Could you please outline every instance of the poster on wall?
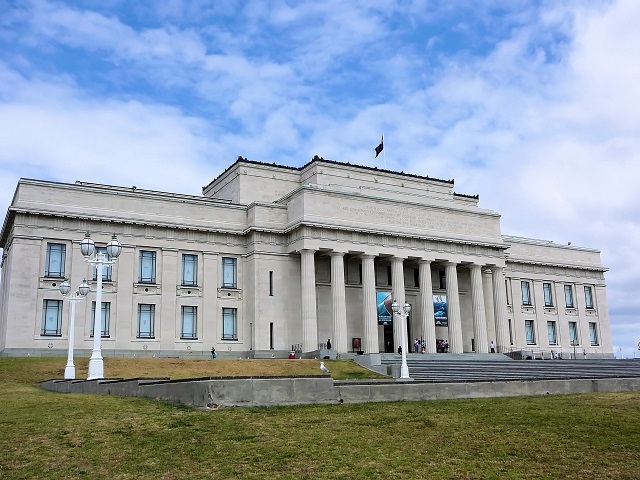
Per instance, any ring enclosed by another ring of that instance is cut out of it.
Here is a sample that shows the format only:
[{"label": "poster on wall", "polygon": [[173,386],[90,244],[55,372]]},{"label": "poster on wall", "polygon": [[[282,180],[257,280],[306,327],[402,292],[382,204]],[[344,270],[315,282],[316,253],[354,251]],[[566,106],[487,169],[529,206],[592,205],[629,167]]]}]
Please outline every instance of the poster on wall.
[{"label": "poster on wall", "polygon": [[387,292],[376,292],[377,312],[379,325],[391,325],[393,320],[392,308],[391,306],[393,301],[391,293]]},{"label": "poster on wall", "polygon": [[447,304],[446,295],[433,295],[435,325],[437,326],[448,327]]}]

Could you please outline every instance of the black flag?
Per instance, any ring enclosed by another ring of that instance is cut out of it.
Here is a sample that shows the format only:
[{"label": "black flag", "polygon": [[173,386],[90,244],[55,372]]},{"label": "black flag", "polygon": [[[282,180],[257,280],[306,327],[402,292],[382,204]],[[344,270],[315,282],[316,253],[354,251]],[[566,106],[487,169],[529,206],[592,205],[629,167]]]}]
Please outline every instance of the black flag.
[{"label": "black flag", "polygon": [[376,154],[374,158],[378,158],[376,157],[383,151],[384,147],[384,138],[383,135],[380,143],[375,149]]}]

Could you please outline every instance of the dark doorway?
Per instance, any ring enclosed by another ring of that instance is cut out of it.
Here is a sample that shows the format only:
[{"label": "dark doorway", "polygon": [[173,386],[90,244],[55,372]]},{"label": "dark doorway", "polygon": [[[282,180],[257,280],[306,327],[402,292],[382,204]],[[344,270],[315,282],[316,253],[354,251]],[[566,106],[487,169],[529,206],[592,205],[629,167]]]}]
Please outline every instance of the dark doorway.
[{"label": "dark doorway", "polygon": [[384,353],[394,353],[393,327],[390,323],[389,325],[384,325]]}]

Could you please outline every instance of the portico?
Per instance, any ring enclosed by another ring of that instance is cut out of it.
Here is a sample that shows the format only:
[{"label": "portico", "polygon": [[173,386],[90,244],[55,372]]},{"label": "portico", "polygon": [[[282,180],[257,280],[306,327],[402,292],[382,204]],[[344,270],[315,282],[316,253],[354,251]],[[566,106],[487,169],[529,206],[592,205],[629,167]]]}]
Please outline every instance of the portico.
[{"label": "portico", "polygon": [[[355,252],[338,252],[331,250],[314,251],[306,249],[301,251],[301,280],[304,306],[313,305],[305,299],[313,297],[316,304],[331,305],[330,315],[327,308],[319,308],[320,314],[303,310],[303,321],[317,323],[307,326],[307,331],[319,331],[316,349],[330,337],[335,352],[342,353],[351,352],[351,338],[361,338],[363,352],[368,353],[385,352],[384,328],[379,322],[375,298],[378,292],[389,292],[392,299],[401,304],[408,301],[413,307],[408,324],[408,344],[402,347],[411,350],[415,338],[425,342],[425,353],[436,353],[436,339],[448,339],[450,353],[487,353],[489,349],[488,330],[497,332],[506,327],[506,322],[498,320],[499,311],[486,315],[485,306],[486,287],[483,283],[482,269],[486,268],[485,281],[493,288],[493,275],[502,276],[496,283],[504,282],[504,269],[494,266],[493,270],[484,264],[461,261],[434,260],[411,256],[400,257],[385,253],[374,255]],[[448,327],[436,326],[432,295],[440,293],[447,297]],[[362,274],[358,279],[345,286],[345,271],[354,264]],[[401,336],[397,322],[392,322],[393,348],[394,353],[401,345]],[[347,305],[361,305],[361,309],[352,308],[347,315]],[[462,320],[462,311],[471,313],[471,317]],[[316,276],[316,262],[320,273],[312,282],[311,272]],[[314,349],[310,339],[304,348]],[[509,337],[507,331],[500,334],[500,339]],[[317,288],[326,293],[307,292]],[[442,271],[445,285],[439,284]],[[323,275],[329,262],[328,277]],[[309,267],[313,253],[314,268]],[[390,281],[383,281],[390,271]],[[329,283],[330,289],[321,288]],[[465,286],[461,291],[460,282]]]}]

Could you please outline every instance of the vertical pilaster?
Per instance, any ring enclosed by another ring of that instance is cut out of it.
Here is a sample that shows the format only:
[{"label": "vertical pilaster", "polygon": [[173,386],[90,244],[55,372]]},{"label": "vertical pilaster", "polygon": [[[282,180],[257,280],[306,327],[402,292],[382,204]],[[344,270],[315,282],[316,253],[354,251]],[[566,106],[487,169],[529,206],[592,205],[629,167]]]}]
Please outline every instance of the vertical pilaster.
[{"label": "vertical pilaster", "polygon": [[331,283],[332,305],[332,328],[333,334],[332,347],[339,353],[348,353],[345,293],[344,268],[344,253],[338,252],[331,252]]},{"label": "vertical pilaster", "polygon": [[[402,307],[405,302],[405,291],[404,278],[403,263],[404,259],[396,257],[391,259],[392,275],[392,298]],[[405,322],[397,316],[393,315],[393,329],[395,352],[398,348],[402,343],[402,332],[401,328],[406,328]],[[402,345],[403,350],[409,352],[412,350],[406,350],[409,345]]]},{"label": "vertical pilaster", "polygon": [[364,348],[364,353],[379,353],[378,336],[377,309],[375,291],[375,282],[374,259],[374,255],[361,255],[362,264],[363,312]]},{"label": "vertical pilaster", "polygon": [[317,350],[318,346],[317,329],[316,295],[315,274],[315,250],[301,250],[301,294],[302,316],[302,346],[303,352],[308,352]]},{"label": "vertical pilaster", "polygon": [[488,347],[486,321],[482,280],[481,266],[474,264],[470,266],[473,325],[476,353],[488,353]]},{"label": "vertical pilaster", "polygon": [[494,305],[494,314],[496,325],[496,341],[497,351],[501,353],[508,352],[510,347],[506,307],[506,300],[504,276],[503,271],[503,267],[495,266],[491,266],[492,276],[493,291]]},{"label": "vertical pilaster", "polygon": [[463,353],[463,347],[462,330],[460,308],[456,262],[445,262],[446,274],[446,282],[448,318],[449,342],[449,353]]},{"label": "vertical pilaster", "polygon": [[424,337],[426,353],[436,353],[436,338],[433,299],[433,292],[431,270],[431,261],[427,260],[419,260],[420,293],[421,309],[420,307],[421,316],[422,332]]}]

